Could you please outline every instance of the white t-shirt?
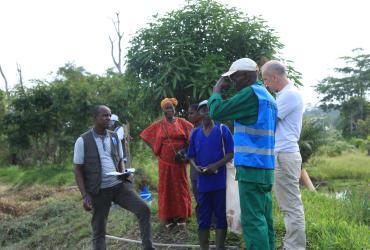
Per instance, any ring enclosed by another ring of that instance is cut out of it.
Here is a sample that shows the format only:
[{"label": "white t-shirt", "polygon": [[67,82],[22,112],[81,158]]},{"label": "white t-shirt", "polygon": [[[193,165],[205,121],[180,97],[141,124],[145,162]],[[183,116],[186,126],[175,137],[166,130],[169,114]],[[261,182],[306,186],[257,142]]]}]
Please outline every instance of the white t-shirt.
[{"label": "white t-shirt", "polygon": [[278,113],[278,119],[275,137],[275,152],[299,152],[298,140],[300,136],[302,125],[302,120],[304,108],[303,100],[301,95],[296,88],[293,83],[288,83],[282,90],[278,92],[276,98]]},{"label": "white t-shirt", "polygon": [[124,130],[122,126],[118,127],[115,129],[115,133],[116,132],[119,139],[121,142],[124,138]]},{"label": "white t-shirt", "polygon": [[[110,176],[106,174],[110,172],[116,171],[113,160],[111,154],[111,143],[108,135],[106,133],[106,136],[102,138],[100,137],[94,136],[95,142],[97,146],[99,154],[101,164],[102,168],[102,180],[100,188],[106,188],[111,187],[121,182],[116,176]],[[83,138],[79,137],[75,142],[74,151],[73,162],[74,164],[83,165],[84,163],[84,145]],[[121,160],[123,157],[123,153],[121,141],[118,141],[119,149],[119,156]]]}]

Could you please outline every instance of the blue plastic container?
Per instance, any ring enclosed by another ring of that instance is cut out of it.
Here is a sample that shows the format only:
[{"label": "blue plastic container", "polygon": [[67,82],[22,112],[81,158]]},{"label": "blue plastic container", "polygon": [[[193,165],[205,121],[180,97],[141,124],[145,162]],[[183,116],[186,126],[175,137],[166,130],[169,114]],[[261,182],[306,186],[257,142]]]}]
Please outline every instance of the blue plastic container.
[{"label": "blue plastic container", "polygon": [[140,192],[140,196],[150,207],[152,200],[152,195],[150,191],[149,190],[148,186],[144,186],[143,190]]}]

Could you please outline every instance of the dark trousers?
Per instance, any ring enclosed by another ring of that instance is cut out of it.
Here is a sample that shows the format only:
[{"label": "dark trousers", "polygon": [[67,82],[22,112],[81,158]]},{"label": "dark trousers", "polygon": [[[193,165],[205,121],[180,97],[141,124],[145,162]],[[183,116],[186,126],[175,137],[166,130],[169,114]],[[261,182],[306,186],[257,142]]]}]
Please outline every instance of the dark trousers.
[{"label": "dark trousers", "polygon": [[198,200],[197,195],[197,178],[193,178],[195,179],[191,179],[192,186],[192,190],[196,203],[195,210],[195,214],[198,221],[198,203],[197,198]]},{"label": "dark trousers", "polygon": [[105,237],[107,220],[112,201],[119,205],[123,208],[135,214],[139,221],[142,243],[144,249],[154,249],[152,246],[152,240],[150,218],[150,209],[148,206],[129,185],[128,183],[122,183],[106,189],[101,189],[97,195],[92,196],[93,214],[91,222],[93,233],[93,250],[102,250],[106,249]]},{"label": "dark trousers", "polygon": [[212,221],[214,216],[216,220],[216,229],[227,229],[226,212],[226,189],[219,190],[207,192],[198,192],[197,196],[198,198],[198,207],[199,205],[198,212],[199,212],[198,217],[198,228],[201,230],[206,230],[210,229]]}]

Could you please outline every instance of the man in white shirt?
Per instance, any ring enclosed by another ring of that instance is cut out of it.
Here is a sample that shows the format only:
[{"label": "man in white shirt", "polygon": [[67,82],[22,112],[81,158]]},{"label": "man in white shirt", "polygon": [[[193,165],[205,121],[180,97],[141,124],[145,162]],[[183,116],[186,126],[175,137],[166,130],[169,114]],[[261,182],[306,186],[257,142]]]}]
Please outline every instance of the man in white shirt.
[{"label": "man in white shirt", "polygon": [[112,129],[115,133],[117,133],[118,138],[122,141],[123,139],[124,141],[124,130],[122,125],[119,121],[119,117],[117,115],[113,114],[112,113],[111,120],[113,124]]},{"label": "man in white shirt", "polygon": [[120,178],[116,175],[111,175],[111,172],[122,172],[124,169],[122,162],[123,155],[122,146],[117,134],[107,129],[109,125],[111,117],[111,111],[107,106],[101,105],[95,108],[93,113],[94,119],[94,127],[83,134],[76,140],[73,159],[75,176],[76,182],[82,196],[84,210],[92,212],[91,224],[93,233],[92,234],[93,250],[106,250],[106,244],[105,240],[106,230],[106,226],[111,203],[115,202],[123,208],[135,214],[139,221],[139,225],[143,248],[148,250],[153,249],[152,240],[150,218],[150,209],[147,205],[130,186],[125,180]]},{"label": "man in white shirt", "polygon": [[125,138],[124,128],[122,123],[120,123],[118,115],[112,114],[111,118],[111,122],[110,129],[116,133],[118,137],[122,144],[123,148],[123,152],[124,156],[123,160],[127,168],[131,167],[130,157],[129,153],[129,149],[128,138]]},{"label": "man in white shirt", "polygon": [[299,185],[299,181],[301,170],[302,159],[300,153],[298,143],[301,131],[304,106],[302,97],[294,85],[287,77],[287,71],[285,66],[279,61],[270,61],[262,66],[262,77],[266,86],[277,93],[276,98],[278,113],[278,119],[275,137],[275,187],[276,197],[281,210],[283,212],[286,232],[283,243],[283,248],[288,250],[292,249],[297,250],[305,249],[306,245],[305,225],[304,210]]}]

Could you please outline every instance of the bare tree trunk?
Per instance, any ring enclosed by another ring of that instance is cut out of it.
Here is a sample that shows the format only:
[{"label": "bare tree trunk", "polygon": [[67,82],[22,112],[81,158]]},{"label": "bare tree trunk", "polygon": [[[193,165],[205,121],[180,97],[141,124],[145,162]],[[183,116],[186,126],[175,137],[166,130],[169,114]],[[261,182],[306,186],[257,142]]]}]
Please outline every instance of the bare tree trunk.
[{"label": "bare tree trunk", "polygon": [[125,149],[127,161],[127,166],[131,168],[132,168],[131,161],[132,161],[131,157],[130,146],[130,138],[131,140],[130,132],[130,128],[129,123],[130,122],[126,121],[126,124],[123,125],[124,131],[125,140],[123,141],[125,142],[123,146]]},{"label": "bare tree trunk", "polygon": [[19,78],[19,85],[20,83],[22,90],[23,88],[23,79],[22,72],[20,64],[17,63],[17,70]]},{"label": "bare tree trunk", "polygon": [[9,95],[8,84],[7,79],[2,69],[1,64],[0,66],[0,72],[4,80],[5,84],[5,89],[7,97],[9,97]]},{"label": "bare tree trunk", "polygon": [[109,38],[111,46],[111,56],[114,63],[119,73],[122,74],[122,70],[121,59],[122,58],[121,53],[122,53],[121,48],[121,41],[123,36],[123,32],[121,33],[120,29],[120,25],[119,12],[115,12],[117,21],[112,20],[118,39],[117,43],[118,47],[118,58],[116,59],[114,55],[114,43],[113,39],[109,36]]}]

